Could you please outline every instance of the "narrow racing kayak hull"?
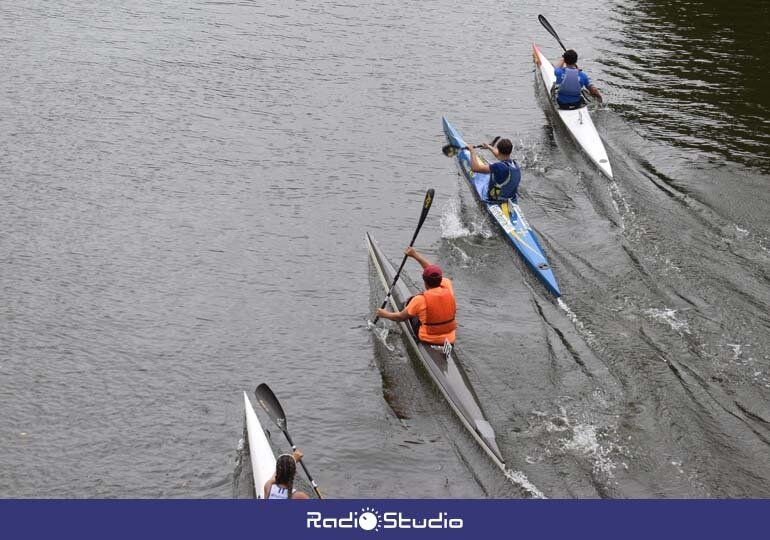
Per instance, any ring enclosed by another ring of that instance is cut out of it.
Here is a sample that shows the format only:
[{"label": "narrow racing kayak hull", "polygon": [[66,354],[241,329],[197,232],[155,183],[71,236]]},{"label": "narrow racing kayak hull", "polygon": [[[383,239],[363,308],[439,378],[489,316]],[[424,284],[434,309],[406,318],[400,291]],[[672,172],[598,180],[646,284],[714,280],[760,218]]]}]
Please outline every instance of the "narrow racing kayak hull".
[{"label": "narrow racing kayak hull", "polygon": [[244,391],[244,402],[248,445],[255,489],[256,498],[260,499],[264,498],[264,487],[267,481],[275,475],[276,460],[272,449],[254,409],[249,399],[248,395]]},{"label": "narrow racing kayak hull", "polygon": [[[489,174],[479,173],[472,173],[470,166],[470,155],[469,150],[458,150],[456,157],[459,168],[468,183],[475,198],[499,227],[504,235],[522,257],[527,265],[551,293],[557,297],[561,295],[560,289],[553,272],[534,232],[526,221],[518,204],[512,201],[494,202],[482,200],[479,194],[478,186],[489,184]],[[458,148],[464,148],[466,144],[457,130],[450,124],[446,118],[442,118],[444,130],[448,143]]]},{"label": "narrow racing kayak hull", "polygon": [[[505,471],[505,463],[497,444],[494,432],[469,381],[461,364],[457,349],[451,345],[443,347],[419,342],[410,321],[398,322],[407,346],[420,361],[459,419],[498,467]],[[396,269],[384,255],[374,239],[367,233],[367,242],[370,258],[386,291],[395,277]],[[411,289],[400,279],[393,290],[389,300],[391,309],[395,311],[401,311],[411,297],[419,291]]]},{"label": "narrow racing kayak hull", "polygon": [[539,78],[543,85],[551,108],[559,118],[576,143],[605,176],[612,180],[613,175],[611,166],[603,143],[592,120],[587,107],[570,110],[559,109],[553,97],[552,93],[556,80],[553,66],[537,47],[533,44],[533,58],[538,70]]}]

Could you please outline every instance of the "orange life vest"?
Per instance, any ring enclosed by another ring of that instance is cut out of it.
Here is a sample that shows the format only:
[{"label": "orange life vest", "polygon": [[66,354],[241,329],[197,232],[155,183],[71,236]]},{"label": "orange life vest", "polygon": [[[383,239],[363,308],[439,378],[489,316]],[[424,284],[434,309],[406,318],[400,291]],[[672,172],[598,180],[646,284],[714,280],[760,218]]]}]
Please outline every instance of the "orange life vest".
[{"label": "orange life vest", "polygon": [[455,320],[456,308],[456,304],[454,296],[450,288],[440,286],[434,288],[428,289],[422,293],[426,303],[426,313],[425,320],[422,324],[426,334],[430,336],[438,336],[451,333],[457,328],[457,324]]}]

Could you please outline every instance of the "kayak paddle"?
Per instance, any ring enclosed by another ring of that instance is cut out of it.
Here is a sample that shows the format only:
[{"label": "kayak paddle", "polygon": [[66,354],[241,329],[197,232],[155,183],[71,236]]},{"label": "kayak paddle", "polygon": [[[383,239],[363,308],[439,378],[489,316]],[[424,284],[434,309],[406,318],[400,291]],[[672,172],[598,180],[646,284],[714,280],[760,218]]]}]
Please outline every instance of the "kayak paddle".
[{"label": "kayak paddle", "polygon": [[[291,438],[287,429],[286,417],[282,408],[276,396],[266,383],[261,383],[255,390],[255,395],[259,404],[277,426],[283,433],[292,448],[292,452],[297,449]],[[318,486],[306,467],[303,458],[299,462],[319,499],[323,499],[322,495]]]},{"label": "kayak paddle", "polygon": [[[460,147],[450,143],[443,146],[442,149],[443,154],[448,157],[454,157],[458,152],[458,150],[464,149],[464,147]],[[493,146],[498,142],[501,137],[496,136],[491,143],[488,144],[491,146]],[[485,146],[482,144],[480,145],[474,145],[473,148],[482,148]]]},{"label": "kayak paddle", "polygon": [[557,41],[566,53],[566,48],[561,41],[558,35],[552,26],[546,18],[541,14],[537,16],[539,21],[543,26]]},{"label": "kayak paddle", "polygon": [[[421,228],[426,218],[433,201],[434,195],[434,189],[431,188],[427,190],[418,224],[411,241],[408,247],[412,247]],[[387,294],[380,307],[381,309],[385,307],[394,287],[397,282],[408,257],[405,254]],[[379,318],[377,315],[370,325],[375,326]]]},{"label": "kayak paddle", "polygon": [[[567,50],[555,30],[546,18],[542,14],[538,14],[538,19],[544,28],[554,37],[565,52]],[[590,94],[586,89],[582,89],[581,92],[584,98],[588,101],[592,101]]]}]

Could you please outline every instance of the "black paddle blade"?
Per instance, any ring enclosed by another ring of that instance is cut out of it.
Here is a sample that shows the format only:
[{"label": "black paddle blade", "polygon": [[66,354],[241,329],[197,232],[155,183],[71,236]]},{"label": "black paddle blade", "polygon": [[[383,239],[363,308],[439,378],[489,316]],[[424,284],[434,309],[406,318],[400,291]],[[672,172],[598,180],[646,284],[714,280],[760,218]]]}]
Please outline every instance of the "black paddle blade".
[{"label": "black paddle blade", "polygon": [[549,22],[542,14],[538,14],[538,19],[542,26],[553,35],[555,33],[552,27]]},{"label": "black paddle blade", "polygon": [[[412,247],[423,224],[429,212],[431,206],[434,199],[435,191],[432,187],[426,191],[423,206],[417,227],[409,244],[410,247]],[[389,288],[387,294],[380,307],[380,308],[384,309],[391,295],[393,288],[398,280],[406,262],[408,256],[404,255],[403,259]],[[380,318],[377,315],[369,325],[370,329],[375,326]]]},{"label": "black paddle blade", "polygon": [[457,155],[459,151],[459,148],[450,144],[449,144],[442,146],[442,152],[445,156],[449,157],[453,157]]},{"label": "black paddle blade", "polygon": [[428,214],[430,208],[434,199],[435,191],[432,187],[426,191],[423,207],[419,221],[418,226],[411,241],[409,245],[413,246],[420,229],[426,218]]},{"label": "black paddle blade", "polygon": [[435,191],[433,188],[431,188],[427,190],[424,201],[424,211],[427,216],[427,212],[430,208],[434,199]]},{"label": "black paddle blade", "polygon": [[494,147],[501,138],[500,136],[496,136],[490,144],[490,146],[492,146]]},{"label": "black paddle blade", "polygon": [[259,404],[270,417],[273,421],[282,431],[286,432],[286,417],[282,408],[278,400],[273,392],[266,383],[261,383],[255,390],[255,395]]},{"label": "black paddle blade", "polygon": [[561,41],[558,35],[552,26],[546,18],[542,14],[538,15],[538,19],[542,26],[555,38],[562,48],[566,51],[566,48]]}]

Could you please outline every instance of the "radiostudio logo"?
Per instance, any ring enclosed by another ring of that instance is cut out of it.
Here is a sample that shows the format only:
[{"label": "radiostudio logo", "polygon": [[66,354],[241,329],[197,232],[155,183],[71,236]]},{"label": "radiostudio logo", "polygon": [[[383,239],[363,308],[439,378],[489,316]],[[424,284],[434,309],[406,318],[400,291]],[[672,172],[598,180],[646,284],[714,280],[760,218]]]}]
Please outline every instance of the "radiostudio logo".
[{"label": "radiostudio logo", "polygon": [[368,531],[372,530],[379,531],[379,528],[381,519],[378,511],[372,508],[365,507],[358,517],[358,527],[364,530]]},{"label": "radiostudio logo", "polygon": [[365,507],[358,511],[353,511],[341,516],[330,516],[324,515],[320,512],[311,511],[307,512],[306,527],[310,529],[357,529],[378,532],[382,529],[462,529],[464,524],[461,518],[450,517],[445,511],[429,516],[414,517],[400,512],[387,512],[381,513],[373,508]]}]

